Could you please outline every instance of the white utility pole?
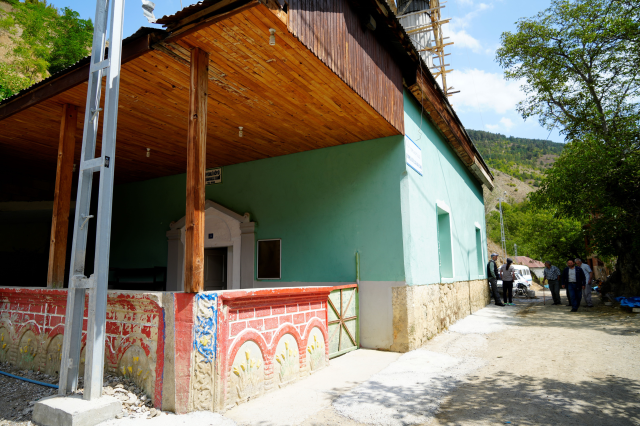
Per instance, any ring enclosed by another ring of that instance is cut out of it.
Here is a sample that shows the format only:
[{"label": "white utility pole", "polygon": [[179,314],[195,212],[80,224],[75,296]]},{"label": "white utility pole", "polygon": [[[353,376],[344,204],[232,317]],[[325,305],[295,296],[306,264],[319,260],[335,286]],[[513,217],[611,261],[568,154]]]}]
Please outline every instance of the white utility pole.
[{"label": "white utility pole", "polygon": [[[84,400],[92,400],[101,397],[103,380],[109,256],[114,168],[120,74],[124,8],[124,0],[97,0],[91,60],[89,76],[77,197],[64,335],[60,371],[59,394],[64,395],[77,390],[85,297],[86,290],[89,296],[84,383]],[[94,272],[89,278],[85,276],[85,262],[89,220],[95,218],[90,213],[90,205],[93,173],[99,173],[99,187],[96,223],[96,236]],[[100,156],[96,157],[96,141],[99,125],[100,111],[103,111],[102,132],[102,147]],[[100,108],[103,73],[106,74],[104,107]]]},{"label": "white utility pole", "polygon": [[[504,229],[503,215],[502,204],[502,198],[499,198],[499,208],[500,218],[501,240],[501,246],[504,254],[505,262],[507,258],[506,241]],[[504,195],[506,195],[506,191],[505,190]]]}]

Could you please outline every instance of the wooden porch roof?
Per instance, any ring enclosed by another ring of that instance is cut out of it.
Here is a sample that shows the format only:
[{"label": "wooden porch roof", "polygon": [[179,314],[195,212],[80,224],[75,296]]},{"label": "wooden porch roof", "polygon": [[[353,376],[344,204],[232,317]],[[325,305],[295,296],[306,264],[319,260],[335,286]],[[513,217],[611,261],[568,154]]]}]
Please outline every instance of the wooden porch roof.
[{"label": "wooden porch roof", "polygon": [[[207,167],[228,165],[402,133],[402,129],[395,128],[352,90],[286,29],[286,25],[263,4],[255,5],[181,37],[164,39],[162,30],[144,35],[149,49],[122,64],[116,159],[116,182],[128,182],[184,173],[186,169],[187,119],[189,100],[189,48],[200,47],[210,53],[207,152]],[[66,103],[81,106],[78,122],[83,124],[87,85],[85,81],[3,119],[0,114],[0,145],[4,153],[17,161],[27,161],[35,167],[51,165],[54,176],[62,105]],[[269,46],[269,28],[276,28],[276,46]],[[77,142],[82,140],[82,125],[78,125]],[[76,158],[80,157],[81,143],[76,143]],[[9,103],[0,107],[0,111],[11,107]],[[239,137],[239,126],[243,126],[243,137]],[[151,148],[150,157],[146,157],[147,148]]]},{"label": "wooden porch roof", "polygon": [[[290,0],[287,13],[273,0],[222,0],[200,3],[159,21],[170,31],[144,29],[124,42],[116,157],[116,183],[130,182],[183,173],[186,169],[187,119],[189,96],[189,50],[197,46],[210,53],[207,148],[207,167],[222,166],[404,133],[402,98],[402,83],[430,113],[429,117],[479,180],[492,188],[492,176],[431,74],[421,72],[420,58],[408,37],[387,5],[376,0]],[[79,106],[76,152],[76,163],[80,156],[88,66],[86,60],[0,104],[0,149],[5,162],[29,164],[31,168],[54,178],[62,107],[67,103]],[[362,22],[362,14],[373,16],[379,24],[375,32],[367,31]],[[269,46],[269,28],[276,28],[276,45]],[[242,125],[243,138],[237,133]]]}]

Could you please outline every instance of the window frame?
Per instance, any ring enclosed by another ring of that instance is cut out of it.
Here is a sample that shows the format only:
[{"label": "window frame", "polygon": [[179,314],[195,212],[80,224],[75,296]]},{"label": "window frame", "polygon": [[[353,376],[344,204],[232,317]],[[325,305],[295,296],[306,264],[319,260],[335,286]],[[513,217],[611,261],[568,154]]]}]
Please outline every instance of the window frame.
[{"label": "window frame", "polygon": [[[257,240],[256,245],[256,280],[282,280],[282,238],[271,238],[269,239],[261,239]],[[267,241],[279,241],[279,273],[277,279],[276,277],[266,278],[260,277],[260,271],[259,267],[260,257],[260,242],[265,242]]]},{"label": "window frame", "polygon": [[[453,221],[451,208],[443,201],[437,199],[436,204],[436,221],[437,231],[439,266],[440,282],[447,283],[455,281],[455,262],[454,249],[453,226]],[[448,216],[450,253],[451,263],[451,277],[444,277],[442,271],[442,254],[440,242],[440,220],[439,216],[445,214]]]}]

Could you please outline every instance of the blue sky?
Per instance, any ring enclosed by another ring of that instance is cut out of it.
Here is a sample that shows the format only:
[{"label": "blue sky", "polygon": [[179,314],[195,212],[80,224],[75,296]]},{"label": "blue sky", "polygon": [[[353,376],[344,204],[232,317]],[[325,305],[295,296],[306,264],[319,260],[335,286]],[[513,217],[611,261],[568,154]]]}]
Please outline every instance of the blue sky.
[{"label": "blue sky", "polygon": [[[510,135],[529,138],[546,139],[550,132],[541,127],[535,117],[524,121],[515,109],[517,102],[523,98],[519,83],[505,80],[501,69],[495,61],[495,51],[499,46],[501,34],[505,31],[515,31],[515,21],[522,17],[530,17],[549,6],[549,0],[526,1],[518,0],[447,0],[442,11],[442,18],[452,18],[451,23],[443,26],[444,35],[449,36],[454,43],[447,51],[451,53],[446,62],[455,70],[448,75],[447,84],[462,92],[450,98],[454,108],[467,129],[484,130]],[[142,15],[141,0],[127,0],[125,4],[125,36],[132,34],[141,26],[151,26]],[[83,18],[93,18],[95,13],[95,1],[79,0],[53,0],[54,5],[59,8],[67,6],[79,12]],[[155,14],[158,18],[166,14],[172,14],[181,8],[181,0],[156,0]],[[553,130],[549,139],[558,142],[564,141],[557,130]],[[183,7],[196,1],[182,0]]]},{"label": "blue sky", "polygon": [[450,64],[454,71],[448,75],[447,84],[462,92],[452,96],[450,100],[463,123],[468,129],[485,130],[515,136],[540,139],[548,139],[562,143],[564,139],[555,128],[549,137],[549,131],[541,127],[535,117],[524,121],[516,110],[516,103],[524,98],[518,82],[505,80],[501,69],[495,60],[495,51],[500,45],[500,35],[506,31],[515,31],[517,20],[523,17],[532,17],[549,6],[550,0],[525,1],[519,0],[449,0],[442,11],[442,18],[452,18],[451,23],[443,26],[443,34],[450,37],[455,44],[447,48],[451,54],[445,62]]}]

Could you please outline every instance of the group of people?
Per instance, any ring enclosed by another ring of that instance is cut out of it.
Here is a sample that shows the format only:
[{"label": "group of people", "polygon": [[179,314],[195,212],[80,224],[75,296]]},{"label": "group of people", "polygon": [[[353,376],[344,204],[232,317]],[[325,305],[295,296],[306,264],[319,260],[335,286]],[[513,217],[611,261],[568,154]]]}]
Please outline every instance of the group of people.
[{"label": "group of people", "polygon": [[[567,266],[562,272],[549,261],[545,262],[545,268],[543,272],[543,283],[548,282],[553,300],[553,305],[561,305],[560,288],[566,289],[566,293],[568,300],[567,306],[571,306],[571,312],[577,312],[583,296],[587,307],[593,307],[591,296],[592,287],[591,286],[594,275],[589,265],[578,258],[567,260]],[[507,258],[507,262],[498,268],[496,262],[498,254],[493,252],[487,266],[487,274],[495,304],[499,306],[514,305],[512,300],[513,284],[516,274],[512,259]],[[497,283],[498,279],[502,279],[502,301],[499,294]]]},{"label": "group of people", "polygon": [[[513,283],[516,278],[516,269],[512,266],[513,260],[507,257],[507,262],[498,269],[496,262],[498,254],[493,252],[487,266],[487,274],[491,288],[491,292],[497,306],[513,305]],[[502,287],[504,303],[500,299],[497,283],[499,277],[503,283]]]},{"label": "group of people", "polygon": [[566,293],[568,300],[567,306],[571,306],[571,312],[577,312],[583,297],[588,308],[593,307],[591,295],[594,274],[590,266],[579,258],[567,260],[567,267],[561,272],[557,267],[552,265],[549,261],[545,262],[545,268],[543,272],[543,284],[547,280],[553,299],[553,305],[561,305],[560,288],[566,289]]}]

